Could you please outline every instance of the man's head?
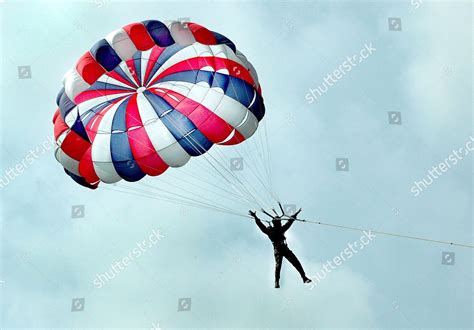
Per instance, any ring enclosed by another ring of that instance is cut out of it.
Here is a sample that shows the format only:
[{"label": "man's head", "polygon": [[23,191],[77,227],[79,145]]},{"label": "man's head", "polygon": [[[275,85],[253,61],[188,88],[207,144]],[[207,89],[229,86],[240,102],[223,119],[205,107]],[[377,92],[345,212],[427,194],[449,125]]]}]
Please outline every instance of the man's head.
[{"label": "man's head", "polygon": [[274,217],[272,221],[272,225],[275,227],[281,227],[281,217],[277,217],[279,216],[275,217]]}]

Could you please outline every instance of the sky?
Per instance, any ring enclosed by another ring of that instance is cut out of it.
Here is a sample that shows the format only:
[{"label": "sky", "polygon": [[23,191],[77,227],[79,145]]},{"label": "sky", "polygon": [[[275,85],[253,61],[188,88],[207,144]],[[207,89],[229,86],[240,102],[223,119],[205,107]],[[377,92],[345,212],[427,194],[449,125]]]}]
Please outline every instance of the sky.
[{"label": "sky", "polygon": [[[159,200],[149,191],[137,193],[135,184],[87,189],[70,180],[55,159],[49,140],[52,136],[52,118],[63,75],[91,45],[119,27],[146,19],[169,20],[187,18],[231,39],[258,71],[267,113],[263,123],[268,132],[269,158],[262,158],[271,170],[272,192],[282,203],[304,208],[301,218],[339,225],[468,244],[473,243],[472,212],[472,153],[467,152],[453,164],[454,150],[468,146],[472,132],[472,3],[468,1],[410,1],[228,2],[208,1],[186,2],[118,2],[112,1],[60,2],[0,0],[1,102],[1,178],[36,149],[37,155],[19,175],[0,187],[1,219],[0,328],[152,328],[473,328],[473,248],[379,235],[312,286],[305,286],[289,263],[284,260],[280,290],[273,288],[273,251],[269,240],[246,217]],[[287,234],[288,244],[301,261],[309,277],[323,274],[324,264],[338,256],[352,243],[360,240],[365,233],[297,221]],[[230,188],[203,160],[194,158],[188,165],[157,178],[146,178],[145,183],[160,189],[183,185],[196,199],[211,200],[244,215],[251,206],[234,203],[216,187]],[[248,165],[262,166],[262,159],[251,153],[258,137],[245,148],[225,149],[225,158],[244,153]],[[111,269],[111,264],[131,254],[134,259],[99,288],[94,279]],[[428,171],[443,162],[452,165],[416,195],[412,189],[416,181],[428,180]],[[360,60],[336,80],[334,72],[354,55]],[[327,90],[311,103],[306,95],[325,83]],[[256,184],[249,167],[238,174],[249,184]],[[366,58],[357,57],[363,48],[373,50]],[[205,179],[215,185],[202,190],[198,187]],[[142,241],[146,246],[138,256],[133,252]],[[342,163],[348,171],[337,170],[337,159]],[[198,175],[196,182],[184,173]],[[332,86],[326,85],[330,74]]]}]

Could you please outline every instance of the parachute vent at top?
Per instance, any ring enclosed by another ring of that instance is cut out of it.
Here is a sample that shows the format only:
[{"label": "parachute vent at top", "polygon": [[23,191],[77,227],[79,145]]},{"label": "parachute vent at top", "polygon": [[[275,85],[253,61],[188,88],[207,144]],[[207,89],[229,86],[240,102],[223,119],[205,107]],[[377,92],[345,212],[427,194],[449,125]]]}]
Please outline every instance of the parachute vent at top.
[{"label": "parachute vent at top", "polygon": [[63,77],[63,87],[56,98],[58,107],[53,119],[56,144],[55,156],[71,179],[84,186],[95,190],[100,182],[113,183],[123,180],[136,181],[147,175],[154,176],[160,175],[170,167],[181,167],[192,157],[204,154],[215,144],[234,145],[246,140],[254,134],[265,113],[265,109],[256,71],[247,59],[228,38],[197,24],[172,21],[167,24],[153,20],[137,23],[133,23],[114,31],[91,47]]}]

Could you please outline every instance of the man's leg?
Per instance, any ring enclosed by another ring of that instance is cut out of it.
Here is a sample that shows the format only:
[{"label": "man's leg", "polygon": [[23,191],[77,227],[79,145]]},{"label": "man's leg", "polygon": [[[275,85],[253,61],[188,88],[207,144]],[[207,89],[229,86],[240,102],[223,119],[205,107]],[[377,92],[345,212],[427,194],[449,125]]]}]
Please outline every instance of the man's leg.
[{"label": "man's leg", "polygon": [[289,262],[294,266],[299,273],[302,278],[304,282],[310,281],[306,276],[303,268],[301,264],[297,258],[294,254],[290,249],[287,249],[284,255]]},{"label": "man's leg", "polygon": [[281,272],[282,260],[283,256],[279,250],[278,249],[274,249],[275,263],[275,288],[279,288],[280,272]]}]

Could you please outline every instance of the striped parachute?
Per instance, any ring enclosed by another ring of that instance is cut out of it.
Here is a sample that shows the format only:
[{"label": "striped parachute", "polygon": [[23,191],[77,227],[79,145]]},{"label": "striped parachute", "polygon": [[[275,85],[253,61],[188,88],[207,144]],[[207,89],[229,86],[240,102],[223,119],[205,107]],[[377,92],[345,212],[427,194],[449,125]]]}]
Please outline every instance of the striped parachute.
[{"label": "striped parachute", "polygon": [[253,135],[264,115],[265,109],[256,72],[253,67],[228,38],[194,23],[185,23],[174,21],[165,24],[158,21],[151,20],[130,24],[113,32],[92,46],[64,76],[63,86],[57,98],[58,107],[53,119],[56,144],[55,156],[64,168],[65,172],[79,184],[93,189],[97,188],[100,182],[115,183],[123,179],[127,181],[138,181],[146,175],[155,176],[162,174],[170,167],[180,167],[186,164],[191,157],[205,154],[214,144],[227,145],[238,144]]}]

